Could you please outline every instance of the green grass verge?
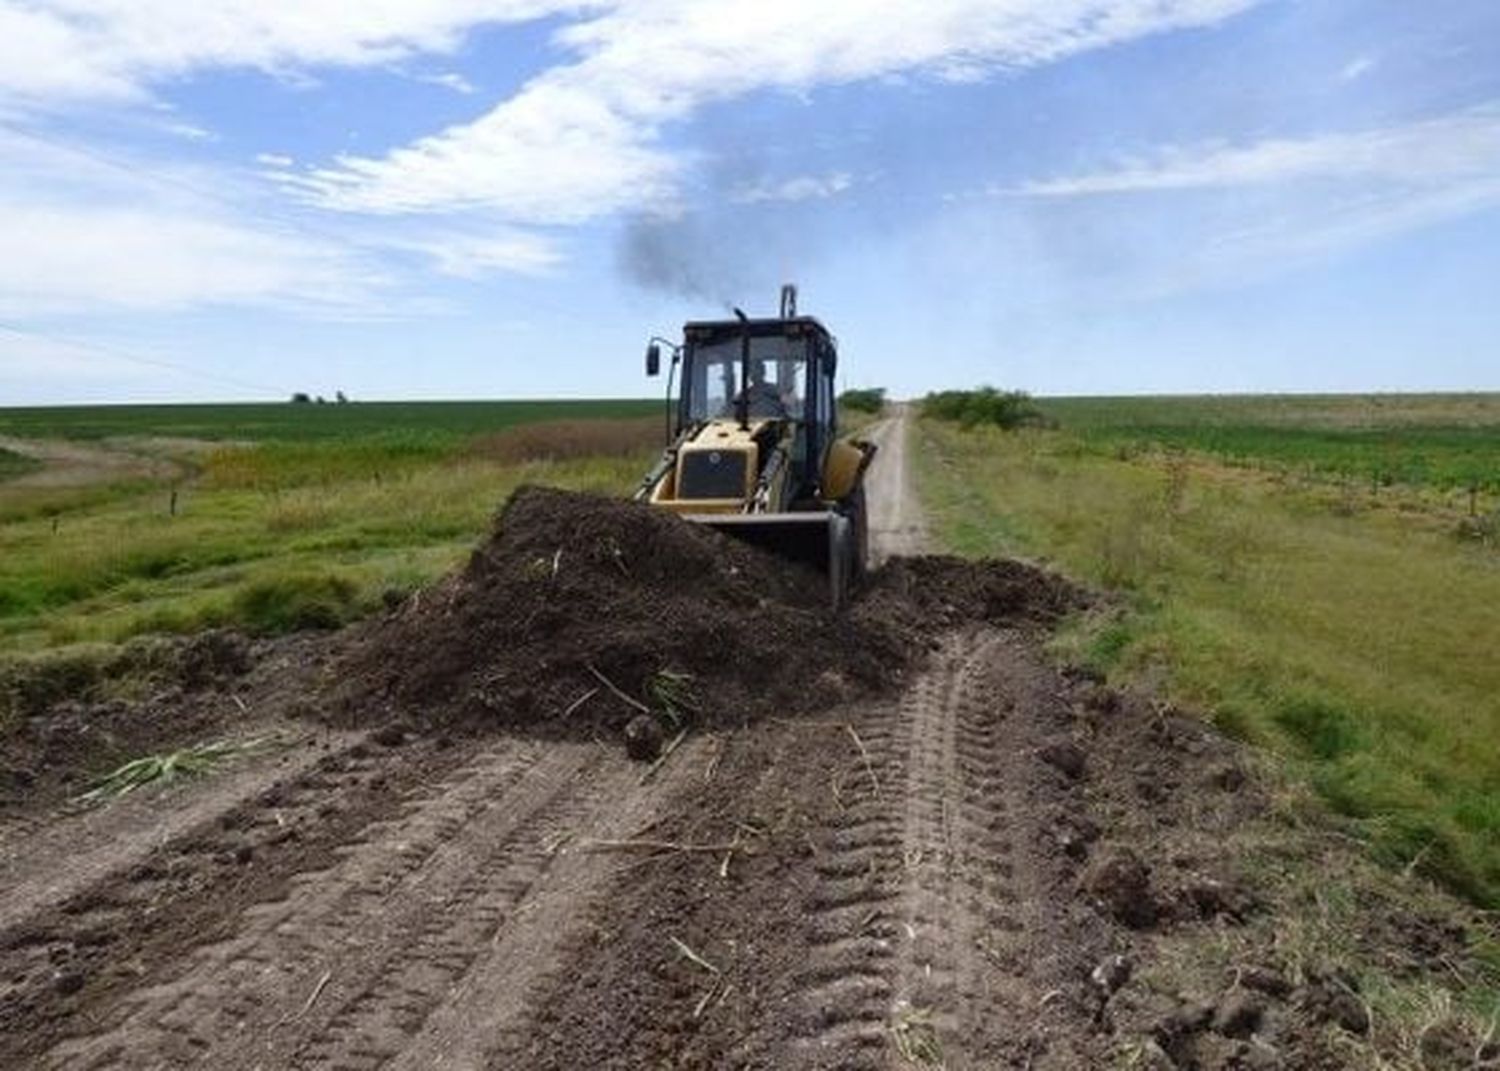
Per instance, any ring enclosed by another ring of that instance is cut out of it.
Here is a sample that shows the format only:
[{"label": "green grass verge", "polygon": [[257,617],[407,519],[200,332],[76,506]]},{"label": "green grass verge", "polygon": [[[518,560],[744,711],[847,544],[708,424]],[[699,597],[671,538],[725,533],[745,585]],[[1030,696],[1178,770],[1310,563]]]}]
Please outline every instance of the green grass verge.
[{"label": "green grass verge", "polygon": [[220,624],[265,633],[344,623],[435,577],[459,562],[483,533],[495,509],[518,484],[529,481],[616,494],[631,488],[648,462],[644,457],[509,464],[460,459],[429,462],[379,477],[355,475],[312,483],[219,486],[211,480],[179,491],[176,516],[164,489],[105,500],[60,516],[15,517],[0,526],[0,649],[23,651],[87,641],[116,641],[148,632],[190,632]]},{"label": "green grass verge", "polygon": [[[261,634],[342,624],[451,569],[482,535],[494,510],[517,484],[528,480],[619,494],[631,488],[649,463],[656,437],[639,433],[661,404],[629,401],[393,403],[92,407],[0,410],[0,432],[92,441],[100,448],[171,459],[169,478],[136,477],[76,485],[0,487],[0,652],[34,652],[70,644],[120,641],[136,635],[229,626]],[[566,454],[559,446],[577,446],[596,425],[632,430],[607,452],[552,461],[526,458]],[[492,447],[524,426],[540,430],[503,452]]]},{"label": "green grass verge", "polygon": [[1081,622],[1064,641],[1071,655],[1120,679],[1153,684],[1184,703],[1209,710],[1223,727],[1289,757],[1330,804],[1358,824],[1382,859],[1428,873],[1483,904],[1500,907],[1500,662],[1491,650],[1500,630],[1500,558],[1492,548],[1458,542],[1449,528],[1394,509],[1365,508],[1340,492],[1162,455],[1100,452],[1084,437],[1063,432],[972,430],[923,421],[918,432],[921,484],[939,541],[961,554],[1043,556],[1082,580],[1123,593],[1121,610]]}]

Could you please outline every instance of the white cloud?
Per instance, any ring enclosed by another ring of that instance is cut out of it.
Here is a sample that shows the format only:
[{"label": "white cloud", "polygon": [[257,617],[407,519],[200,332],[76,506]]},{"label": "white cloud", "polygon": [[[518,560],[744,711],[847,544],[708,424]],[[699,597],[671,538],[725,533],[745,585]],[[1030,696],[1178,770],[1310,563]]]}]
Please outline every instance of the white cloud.
[{"label": "white cloud", "polygon": [[[399,226],[388,220],[375,227],[352,218],[336,217],[335,226],[311,225],[266,198],[265,191],[246,177],[224,169],[198,170],[147,158],[104,155],[54,139],[43,141],[0,128],[0,318],[124,310],[172,310],[208,304],[260,305],[338,319],[382,317],[434,307],[416,292],[430,273],[470,278],[496,270],[536,276],[555,268],[562,257],[549,236],[472,218],[440,225],[424,219]],[[286,157],[263,153],[257,161],[273,167],[292,162]],[[391,252],[421,258],[418,264],[392,262]]]},{"label": "white cloud", "polygon": [[437,271],[450,277],[473,279],[497,270],[518,274],[537,276],[548,274],[562,262],[562,256],[554,242],[539,234],[497,226],[485,233],[431,232],[410,237],[384,237],[379,241],[383,248],[420,254],[432,261]]},{"label": "white cloud", "polygon": [[483,24],[513,22],[584,9],[590,5],[579,0],[301,0],[295,3],[251,0],[0,0],[0,92],[49,103],[61,100],[143,99],[153,83],[207,68],[250,68],[275,73],[313,66],[356,66],[386,63],[416,54],[452,52],[470,29]]},{"label": "white cloud", "polygon": [[[364,259],[336,243],[251,217],[231,206],[250,192],[231,175],[203,172],[138,157],[110,157],[51,138],[44,142],[8,130],[0,133],[0,313],[12,316],[118,309],[169,309],[216,302],[296,304],[303,307],[350,305],[367,300],[380,274]],[[222,199],[199,193],[214,190]]]},{"label": "white cloud", "polygon": [[577,61],[548,69],[482,118],[441,132],[379,157],[348,156],[302,177],[303,189],[321,204],[342,210],[388,213],[443,210],[486,204],[517,222],[575,222],[627,208],[657,207],[672,196],[683,162],[659,146],[663,128],[704,105],[764,89],[803,92],[816,87],[907,74],[965,80],[996,69],[1037,66],[1080,52],[1171,29],[1212,24],[1252,5],[1256,0],[935,0],[919,5],[902,0],[808,3],[804,0],[658,0],[638,3],[621,0],[560,30],[557,42],[575,53]]},{"label": "white cloud", "polygon": [[1341,69],[1339,77],[1341,81],[1350,82],[1355,81],[1374,70],[1378,65],[1378,61],[1375,57],[1368,55],[1363,55],[1352,60]]},{"label": "white cloud", "polygon": [[[1271,139],[1237,147],[1218,142],[1190,147],[1166,147],[1101,171],[988,190],[1030,210],[1024,215],[1057,236],[1085,235],[1116,255],[1116,262],[1095,272],[1109,287],[1151,297],[1208,287],[1231,286],[1275,275],[1446,221],[1500,208],[1500,104],[1446,116],[1365,131],[1333,133],[1298,139]],[[1090,249],[1086,262],[1105,262],[1110,258]]]},{"label": "white cloud", "polygon": [[1271,139],[1244,146],[1213,143],[1189,147],[1167,147],[1103,171],[1076,176],[1039,180],[991,192],[1047,197],[1072,197],[1111,194],[1265,185],[1310,180],[1368,180],[1421,185],[1500,175],[1500,108],[1488,107],[1455,115],[1361,132],[1324,134],[1300,139]]},{"label": "white cloud", "polygon": [[211,303],[272,303],[308,308],[341,308],[365,303],[377,279],[343,250],[296,236],[276,234],[207,212],[161,206],[137,208],[48,202],[42,199],[0,197],[0,309],[10,316],[116,309],[173,309]]},{"label": "white cloud", "polygon": [[[453,53],[474,27],[561,15],[568,19],[554,40],[566,56],[481,117],[375,156],[342,156],[326,166],[300,169],[284,153],[261,153],[255,160],[281,189],[314,206],[344,213],[314,230],[272,222],[286,213],[244,177],[217,172],[173,179],[174,169],[149,160],[123,170],[165,170],[166,186],[63,165],[37,172],[11,169],[0,175],[0,309],[172,308],[207,302],[255,302],[351,309],[380,307],[377,295],[392,283],[383,252],[418,253],[442,274],[469,277],[492,269],[545,274],[559,261],[559,247],[538,225],[575,224],[620,211],[672,211],[692,155],[663,146],[666,130],[703,106],[762,90],[807,93],[821,86],[892,77],[964,80],[1041,64],[1160,31],[1215,24],[1259,0],[933,0],[921,6],[902,0],[762,0],[361,0],[297,0],[0,0],[0,111],[16,114],[101,102],[166,107],[154,94],[171,81],[208,69],[254,69],[287,79],[315,77],[326,66],[377,66],[398,70],[412,57]],[[847,189],[853,179],[836,171],[740,189],[744,202],[830,197]],[[451,71],[423,78],[458,93],[474,87]],[[420,227],[395,227],[389,216],[421,213]],[[383,217],[379,229],[358,219],[362,213]]]},{"label": "white cloud", "polygon": [[456,72],[444,72],[435,74],[421,75],[417,77],[418,82],[437,86],[451,90],[462,95],[472,95],[478,90],[467,78]]},{"label": "white cloud", "polygon": [[192,123],[178,121],[164,124],[162,128],[166,133],[192,141],[214,141],[218,138],[212,131]]},{"label": "white cloud", "polygon": [[771,201],[795,202],[812,199],[827,199],[846,191],[854,184],[853,176],[846,172],[836,172],[820,176],[799,176],[779,182],[763,182],[740,187],[731,193],[730,199],[736,203],[749,204]]}]

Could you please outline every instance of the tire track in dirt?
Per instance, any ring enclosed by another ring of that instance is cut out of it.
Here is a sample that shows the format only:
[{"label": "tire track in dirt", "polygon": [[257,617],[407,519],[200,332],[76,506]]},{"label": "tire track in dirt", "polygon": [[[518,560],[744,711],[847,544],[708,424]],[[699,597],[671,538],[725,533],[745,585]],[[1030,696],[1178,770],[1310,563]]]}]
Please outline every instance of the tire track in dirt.
[{"label": "tire track in dirt", "polygon": [[[286,899],[250,908],[232,940],[201,948],[179,978],[131,995],[111,1027],[98,1035],[62,1044],[48,1060],[54,1066],[128,1066],[134,1052],[180,1062],[204,1054],[219,1039],[253,1034],[283,1014],[277,1006],[295,992],[310,993],[329,959],[344,950],[360,951],[360,944],[386,928],[387,899],[433,879],[439,884],[454,855],[471,847],[470,826],[539,760],[536,748],[501,747],[454,771],[433,800],[418,798],[395,820],[373,824],[335,850],[342,859],[332,868],[297,875]],[[341,979],[341,987],[356,985],[368,962]]]},{"label": "tire track in dirt", "polygon": [[1001,1066],[1063,1069],[1089,1065],[1098,1055],[1091,1045],[1092,996],[1086,991],[1086,967],[1102,953],[1107,941],[1103,925],[1074,901],[1075,863],[1057,849],[1056,830],[1089,807],[1078,783],[1039,758],[1046,744],[1067,730],[1073,715],[1056,691],[1054,678],[1027,639],[1006,630],[985,629],[955,634],[945,642],[928,696],[941,689],[938,702],[917,700],[910,708],[913,739],[905,839],[902,943],[892,1011],[892,1039],[920,1059],[955,1069]]},{"label": "tire track in dirt", "polygon": [[544,895],[530,896],[479,941],[483,954],[456,988],[450,988],[422,1031],[389,1065],[398,1071],[413,1071],[418,1068],[471,1068],[526,1065],[503,1057],[529,1043],[537,1000],[545,1000],[544,987],[569,984],[563,949],[614,882],[630,872],[632,860],[592,851],[588,840],[621,841],[655,825],[659,815],[677,805],[689,783],[694,789],[707,754],[719,741],[707,736],[681,745],[653,781],[643,787],[641,767],[608,748],[606,760],[585,785],[585,795],[559,813],[543,819],[531,844],[534,854],[547,857]]},{"label": "tire track in dirt", "polygon": [[864,750],[860,763],[849,766],[850,796],[838,820],[826,841],[829,851],[811,863],[816,880],[804,903],[809,963],[794,981],[804,1010],[802,1035],[794,1040],[791,1063],[801,1066],[881,1067],[886,1046],[886,1021],[891,998],[896,917],[892,909],[900,889],[892,877],[899,872],[903,833],[889,793],[899,785],[902,775],[900,725],[894,710],[881,710],[855,731]]},{"label": "tire track in dirt", "polygon": [[[51,810],[0,826],[0,868],[6,875],[5,896],[0,901],[0,933],[23,923],[36,913],[128,871],[152,851],[245,804],[274,781],[298,778],[332,755],[346,757],[353,748],[369,749],[366,732],[319,729],[309,731],[300,726],[285,733],[269,754],[237,760],[208,779],[157,786],[79,813],[76,809]],[[264,731],[249,725],[237,738],[249,740],[273,736],[285,727],[278,724]]]},{"label": "tire track in dirt", "polygon": [[1003,965],[1024,963],[1024,929],[1017,909],[1035,902],[1035,889],[1024,888],[1025,870],[1017,865],[1013,836],[1033,820],[1013,807],[1013,781],[1005,777],[1003,723],[990,690],[989,664],[1000,642],[995,632],[950,637],[927,685],[906,709],[912,733],[904,831],[904,882],[891,1027],[893,1039],[908,1051],[944,1054],[945,1061],[963,1067],[961,1047],[975,1023],[992,1018],[996,1007],[1023,1007],[1030,987],[1008,976]]},{"label": "tire track in dirt", "polygon": [[[1064,1046],[1046,1063],[1052,1033],[1040,1021],[1052,1011],[1076,1022],[1081,1007],[1073,998],[1080,976],[1074,961],[1097,936],[1058,902],[1070,898],[1071,868],[1045,853],[1054,772],[1038,761],[1034,750],[1064,713],[1048,697],[1030,694],[1026,681],[1035,657],[1021,653],[1023,641],[1003,631],[987,629],[950,634],[899,706],[873,711],[861,730],[880,788],[849,806],[828,840],[833,850],[813,865],[817,880],[807,899],[810,965],[798,978],[798,996],[808,1028],[783,1061],[788,1065],[862,1069],[926,1063],[954,1068],[1004,1066],[1086,1066],[1089,1057]],[[1064,956],[1048,952],[1048,945],[1072,946]]]},{"label": "tire track in dirt", "polygon": [[864,727],[865,743],[881,790],[862,796],[830,839],[834,851],[813,866],[819,880],[808,901],[813,962],[803,978],[802,998],[814,1029],[798,1048],[799,1060],[848,1069],[887,1067],[898,1045],[912,1051],[955,1034],[986,995],[996,996],[983,948],[998,956],[996,934],[1015,930],[1015,900],[1005,804],[992,769],[997,740],[984,715],[985,657],[994,645],[990,636],[967,634],[948,638],[899,706],[882,711]]},{"label": "tire track in dirt", "polygon": [[[0,1017],[9,1028],[0,1034],[0,1067],[37,1060],[59,1040],[87,1023],[95,1030],[108,1023],[131,992],[173,976],[191,949],[232,935],[229,928],[241,909],[262,901],[286,898],[289,881],[299,872],[325,869],[334,862],[333,847],[359,835],[369,824],[398,813],[411,792],[420,793],[427,779],[462,762],[460,755],[437,744],[394,752],[357,739],[346,747],[324,751],[314,746],[289,764],[247,771],[248,781],[221,795],[210,787],[202,798],[189,795],[189,821],[167,820],[168,827],[180,830],[144,850],[124,837],[117,854],[97,845],[85,884],[51,904],[32,902],[0,931]],[[162,801],[146,789],[139,800]],[[65,875],[64,881],[77,884],[78,875]]]},{"label": "tire track in dirt", "polygon": [[[56,1046],[43,1066],[88,1068],[182,1066],[207,1061],[224,1067],[376,1068],[398,1059],[403,1066],[433,1066],[422,1052],[447,1065],[476,1065],[507,1024],[499,1009],[509,1000],[513,1019],[531,974],[548,967],[550,951],[614,865],[606,857],[567,850],[568,841],[584,833],[606,837],[623,822],[638,822],[673,784],[665,773],[659,787],[639,788],[640,768],[601,745],[505,740],[456,770],[392,821],[377,823],[341,846],[332,869],[298,875],[287,899],[255,906],[243,914],[233,939],[199,949],[174,979],[130,995],[103,1030]],[[475,1035],[475,1015],[488,1017],[490,1029]]]}]

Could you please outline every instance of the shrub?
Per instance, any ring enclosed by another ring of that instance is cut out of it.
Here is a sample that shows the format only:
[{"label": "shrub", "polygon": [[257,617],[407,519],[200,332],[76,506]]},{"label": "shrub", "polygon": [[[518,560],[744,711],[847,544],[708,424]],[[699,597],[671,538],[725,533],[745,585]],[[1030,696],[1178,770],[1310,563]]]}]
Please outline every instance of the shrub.
[{"label": "shrub", "polygon": [[1001,391],[991,386],[983,386],[975,390],[934,392],[927,395],[922,404],[923,415],[960,423],[967,428],[986,423],[1008,430],[1020,427],[1047,425],[1047,419],[1025,391]]},{"label": "shrub", "polygon": [[846,390],[838,396],[838,404],[840,408],[859,412],[880,413],[885,405],[886,388],[863,388]]}]

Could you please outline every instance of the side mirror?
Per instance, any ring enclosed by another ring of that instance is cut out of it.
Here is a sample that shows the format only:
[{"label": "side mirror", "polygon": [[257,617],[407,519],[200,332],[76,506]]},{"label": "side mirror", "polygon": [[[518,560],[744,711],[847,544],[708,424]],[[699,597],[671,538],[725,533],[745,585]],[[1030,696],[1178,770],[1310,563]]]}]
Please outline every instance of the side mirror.
[{"label": "side mirror", "polygon": [[651,343],[646,352],[646,372],[647,376],[652,377],[659,375],[661,355],[659,345],[655,343]]}]

